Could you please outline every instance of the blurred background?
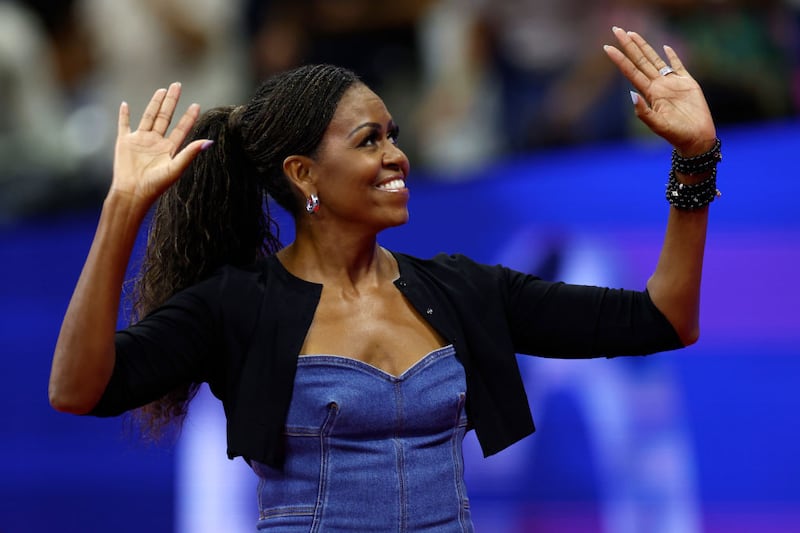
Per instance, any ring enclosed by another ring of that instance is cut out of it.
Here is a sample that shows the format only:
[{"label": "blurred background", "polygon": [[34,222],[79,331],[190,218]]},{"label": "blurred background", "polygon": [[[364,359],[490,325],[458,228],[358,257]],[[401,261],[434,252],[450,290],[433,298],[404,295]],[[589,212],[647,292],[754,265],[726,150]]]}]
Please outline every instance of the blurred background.
[{"label": "blurred background", "polygon": [[[255,529],[255,477],[242,461],[227,462],[220,405],[204,391],[195,401],[184,431],[175,443],[157,446],[141,443],[121,419],[101,420],[57,414],[48,407],[46,388],[51,355],[62,316],[88,248],[108,183],[119,102],[126,99],[137,117],[155,88],[182,81],[185,101],[204,106],[244,102],[263,77],[305,62],[329,62],[351,67],[380,94],[402,128],[401,145],[411,158],[411,223],[383,234],[384,246],[422,256],[459,251],[485,263],[501,263],[551,279],[642,289],[656,261],[667,213],[663,193],[671,148],[638,125],[630,104],[629,87],[602,52],[614,25],[637,30],[653,44],[671,44],[706,92],[724,145],[718,180],[724,196],[712,205],[704,284],[701,341],[686,350],[642,358],[565,361],[520,357],[538,433],[495,457],[482,459],[472,434],[465,443],[467,481],[478,532],[791,532],[800,530],[800,461],[797,457],[800,368],[800,293],[796,281],[800,260],[799,167],[793,158],[800,148],[800,5],[799,1],[651,0],[412,0],[388,3],[347,0],[0,0],[0,352],[3,418],[0,427],[0,533],[77,532],[235,532]],[[291,239],[291,222],[283,219],[284,241]]]}]

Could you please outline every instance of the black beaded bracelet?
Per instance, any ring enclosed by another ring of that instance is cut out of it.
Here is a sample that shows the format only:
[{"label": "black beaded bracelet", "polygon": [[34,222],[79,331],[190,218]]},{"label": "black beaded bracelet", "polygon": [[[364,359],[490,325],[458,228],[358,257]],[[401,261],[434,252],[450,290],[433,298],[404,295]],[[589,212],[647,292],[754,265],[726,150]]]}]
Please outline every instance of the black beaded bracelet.
[{"label": "black beaded bracelet", "polygon": [[716,188],[716,178],[717,174],[716,167],[711,167],[711,174],[703,180],[695,184],[689,185],[681,183],[676,176],[676,170],[674,166],[669,175],[669,181],[666,188],[666,199],[673,206],[682,210],[695,210],[705,207],[711,203],[716,197],[721,196],[721,192]]},{"label": "black beaded bracelet", "polygon": [[721,141],[717,138],[712,148],[708,151],[702,154],[692,157],[687,158],[679,156],[675,148],[672,152],[672,168],[680,173],[688,175],[693,175],[706,173],[716,166],[722,160],[721,147]]}]

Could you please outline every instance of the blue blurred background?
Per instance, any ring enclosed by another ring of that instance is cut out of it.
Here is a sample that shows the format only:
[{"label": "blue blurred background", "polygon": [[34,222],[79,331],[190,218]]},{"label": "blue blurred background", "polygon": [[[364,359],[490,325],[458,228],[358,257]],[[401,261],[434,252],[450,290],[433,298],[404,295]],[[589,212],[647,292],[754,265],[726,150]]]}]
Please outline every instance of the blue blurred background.
[{"label": "blue blurred background", "polygon": [[[706,90],[724,144],[718,182],[724,196],[712,205],[704,280],[701,341],[686,350],[643,358],[567,361],[520,358],[538,432],[492,459],[482,459],[472,436],[466,438],[467,478],[477,531],[696,532],[800,531],[800,460],[796,458],[800,376],[800,291],[796,282],[800,256],[799,169],[793,158],[800,148],[797,2],[720,2],[607,0],[582,6],[581,2],[428,0],[376,8],[358,0],[288,2],[247,0],[0,2],[0,97],[6,107],[0,119],[0,372],[4,389],[0,445],[0,533],[251,531],[255,520],[255,480],[241,461],[226,461],[219,405],[204,392],[196,400],[181,438],[171,445],[146,445],[127,432],[123,419],[100,420],[57,414],[48,407],[46,389],[50,358],[62,316],[87,251],[110,173],[115,113],[121,98],[140,111],[153,89],[179,78],[189,99],[204,105],[243,101],[260,77],[300,62],[326,60],[352,66],[382,94],[403,128],[401,143],[412,159],[410,224],[383,234],[384,246],[422,256],[454,251],[564,281],[642,288],[656,260],[668,211],[663,195],[671,148],[637,126],[624,81],[611,69],[599,46],[610,41],[610,24],[636,28],[653,42],[673,45]],[[284,240],[291,239],[290,222],[284,219]]]}]

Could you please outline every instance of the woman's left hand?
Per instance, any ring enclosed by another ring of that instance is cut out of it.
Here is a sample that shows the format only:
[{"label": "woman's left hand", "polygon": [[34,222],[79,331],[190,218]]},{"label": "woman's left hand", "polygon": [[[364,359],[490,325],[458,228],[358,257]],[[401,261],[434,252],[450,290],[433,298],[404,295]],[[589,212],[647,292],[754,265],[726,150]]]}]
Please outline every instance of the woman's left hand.
[{"label": "woman's left hand", "polygon": [[700,86],[691,76],[671,47],[663,46],[669,66],[639,34],[614,27],[613,32],[619,44],[619,48],[608,45],[603,48],[609,57],[633,85],[638,94],[632,93],[636,114],[649,128],[676,148],[681,156],[690,157],[703,153],[711,148],[717,135],[712,116]]}]

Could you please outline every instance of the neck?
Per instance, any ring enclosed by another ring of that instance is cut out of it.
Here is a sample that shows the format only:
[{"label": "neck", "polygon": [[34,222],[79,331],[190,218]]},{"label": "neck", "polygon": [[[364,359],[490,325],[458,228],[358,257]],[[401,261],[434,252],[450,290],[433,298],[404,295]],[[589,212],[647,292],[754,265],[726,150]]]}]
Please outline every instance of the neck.
[{"label": "neck", "polygon": [[397,274],[397,267],[390,253],[379,246],[377,242],[377,235],[373,233],[349,233],[339,232],[330,235],[317,231],[306,230],[298,226],[295,241],[278,253],[279,258],[287,269],[295,275],[305,280],[325,285],[356,289],[380,283],[386,280],[392,280]]}]

